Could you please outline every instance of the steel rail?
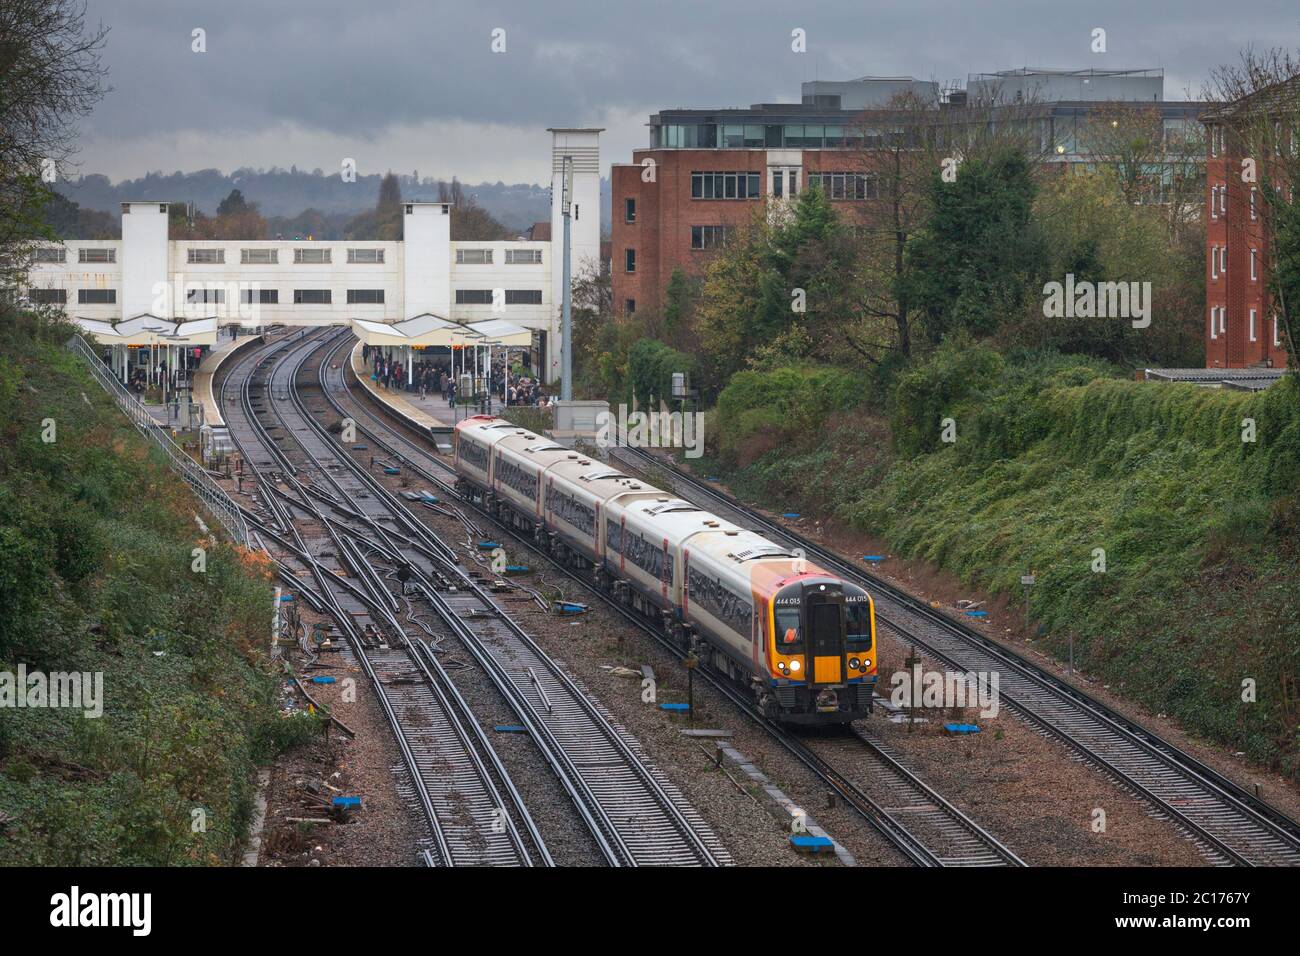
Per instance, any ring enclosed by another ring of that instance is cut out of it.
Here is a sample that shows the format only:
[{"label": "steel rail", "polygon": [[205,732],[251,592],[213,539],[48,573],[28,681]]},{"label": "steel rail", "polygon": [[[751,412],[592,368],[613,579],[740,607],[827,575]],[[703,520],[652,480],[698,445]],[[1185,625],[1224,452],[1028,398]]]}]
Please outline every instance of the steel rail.
[{"label": "steel rail", "polygon": [[[769,719],[723,676],[701,666],[699,673],[769,734],[912,862],[918,866],[1026,865],[1012,850],[904,767],[871,740],[860,738],[880,767],[892,774],[899,789],[931,802],[937,812],[961,831],[968,846],[955,852],[950,845],[946,854],[932,847],[823,758],[787,730]],[[536,548],[536,544],[459,493],[451,485],[428,470],[431,465],[455,477],[455,473],[436,455],[428,452],[366,410],[351,393],[344,374],[340,377],[345,391],[374,424],[357,427],[411,470],[492,522],[501,531],[537,553],[557,570],[649,635],[679,661],[685,653],[662,633],[662,629],[616,600],[560,562]],[[429,437],[387,408],[380,406],[387,416],[425,442]],[[336,412],[346,412],[335,402]],[[394,447],[393,438],[405,448]]]},{"label": "steel rail", "polygon": [[[476,848],[465,862],[493,861],[533,866],[533,860],[484,763],[484,754],[491,754],[490,762],[501,779],[543,865],[553,865],[550,855],[518,792],[459,694],[444,687],[400,627],[395,628],[405,658],[424,679],[424,691],[413,687],[400,688],[410,698],[403,706],[438,711],[431,715],[436,722],[415,732],[407,727],[392,700],[398,688],[386,686],[359,630],[346,609],[339,605],[332,591],[345,586],[367,606],[376,603],[376,596],[361,597],[354,585],[325,570],[301,537],[279,489],[268,483],[273,492],[262,496],[276,523],[285,528],[297,544],[293,549],[312,574],[334,618],[346,634],[357,657],[377,691],[379,703],[389,721],[443,864],[455,866],[471,847],[453,846],[432,794],[416,745],[427,755],[437,752],[441,760],[458,751],[469,764],[469,778],[479,783],[495,822],[500,811],[509,847],[508,855],[497,847]],[[289,342],[285,341],[253,354],[229,371],[222,384],[222,399],[231,380],[256,356],[258,364],[241,382],[241,410],[256,441],[282,466],[290,484],[303,496],[299,506],[310,515],[309,500],[296,476],[298,471],[259,421],[251,399],[251,384],[257,370],[268,363]],[[263,474],[232,426],[231,434],[259,475]],[[341,552],[345,550],[335,531],[326,522],[326,528]],[[475,729],[477,746],[471,739],[467,726]],[[266,382],[267,394],[273,394],[270,381]]]},{"label": "steel rail", "polygon": [[[1300,825],[1169,742],[1128,719],[1071,684],[960,622],[954,621],[877,575],[856,567],[824,547],[774,521],[730,495],[642,449],[620,447],[617,451],[663,469],[704,499],[718,503],[769,536],[801,547],[807,556],[877,594],[877,617],[885,626],[948,666],[965,671],[1004,669],[1002,687],[1012,678],[1011,694],[1002,689],[1000,698],[1047,736],[1056,737],[1179,826],[1214,862],[1241,865],[1300,865]],[[900,613],[880,613],[880,595]]]},{"label": "steel rail", "polygon": [[[392,515],[440,558],[444,573],[454,581],[458,594],[471,594],[488,611],[491,621],[505,628],[516,643],[515,655],[526,654],[545,675],[552,695],[560,695],[566,707],[563,715],[540,712],[494,651],[456,611],[440,588],[415,568],[421,590],[514,706],[518,718],[552,751],[554,766],[577,803],[585,806],[602,831],[612,864],[640,866],[644,857],[651,863],[685,862],[684,853],[706,867],[726,862],[720,845],[712,847],[700,833],[704,826],[661,781],[623,734],[519,624],[499,610],[481,586],[460,567],[453,551],[372,476],[352,463],[357,476],[367,484],[370,493],[388,506]],[[319,365],[318,380],[324,398],[338,412],[324,377],[332,359],[349,341],[342,337]],[[655,835],[646,829],[652,807],[676,836],[679,847],[665,849],[668,835]],[[609,760],[616,758],[629,776],[618,788],[611,785],[613,766]],[[624,820],[629,805],[637,806],[642,819],[639,826],[631,829]],[[307,412],[306,417],[322,436],[332,441],[332,435]]]}]

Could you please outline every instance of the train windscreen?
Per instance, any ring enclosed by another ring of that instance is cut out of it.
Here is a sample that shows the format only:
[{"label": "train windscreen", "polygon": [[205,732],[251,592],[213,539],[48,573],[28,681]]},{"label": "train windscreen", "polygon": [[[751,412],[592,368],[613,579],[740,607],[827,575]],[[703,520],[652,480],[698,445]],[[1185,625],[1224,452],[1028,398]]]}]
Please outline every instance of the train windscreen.
[{"label": "train windscreen", "polygon": [[866,602],[846,604],[847,618],[847,649],[851,652],[868,650],[872,644],[870,605]]},{"label": "train windscreen", "polygon": [[778,606],[775,611],[776,635],[776,643],[778,652],[785,655],[795,655],[803,652],[803,641],[801,629],[799,609],[797,604]]}]

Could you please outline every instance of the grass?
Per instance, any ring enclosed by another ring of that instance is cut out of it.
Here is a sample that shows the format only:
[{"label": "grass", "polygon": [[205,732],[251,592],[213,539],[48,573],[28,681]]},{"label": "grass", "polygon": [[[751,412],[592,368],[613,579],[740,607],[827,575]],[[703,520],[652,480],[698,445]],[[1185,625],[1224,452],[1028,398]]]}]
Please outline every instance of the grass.
[{"label": "grass", "polygon": [[[0,808],[15,819],[0,832],[0,863],[11,865],[164,865],[229,863],[236,858],[252,814],[254,768],[283,745],[275,696],[277,684],[266,660],[271,604],[268,569],[256,554],[201,538],[194,517],[198,506],[184,484],[123,418],[76,358],[61,346],[72,330],[60,321],[0,311],[0,671],[102,672],[104,716],[87,719],[80,710],[0,708]],[[208,548],[205,573],[191,570],[195,547]],[[55,441],[44,442],[41,434],[52,421]]]}]

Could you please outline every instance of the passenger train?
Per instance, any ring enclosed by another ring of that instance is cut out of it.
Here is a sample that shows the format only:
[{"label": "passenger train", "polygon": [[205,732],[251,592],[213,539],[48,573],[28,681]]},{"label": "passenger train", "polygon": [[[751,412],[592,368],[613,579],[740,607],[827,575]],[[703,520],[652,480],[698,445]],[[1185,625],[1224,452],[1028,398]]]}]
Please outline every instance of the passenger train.
[{"label": "passenger train", "polygon": [[781,722],[799,724],[845,723],[870,713],[877,672],[874,604],[867,591],[808,562],[803,556],[601,462],[493,416],[480,415],[458,422],[452,443],[458,490],[481,501],[495,517],[532,535],[540,547],[573,568],[590,572],[597,584],[663,627],[668,636],[753,694],[754,701],[766,715]]}]

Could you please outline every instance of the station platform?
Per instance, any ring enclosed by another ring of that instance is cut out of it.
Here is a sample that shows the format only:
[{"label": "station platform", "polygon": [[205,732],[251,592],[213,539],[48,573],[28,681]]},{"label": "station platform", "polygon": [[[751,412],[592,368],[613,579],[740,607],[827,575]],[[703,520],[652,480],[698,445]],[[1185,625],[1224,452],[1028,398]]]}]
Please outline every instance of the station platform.
[{"label": "station platform", "polygon": [[[451,435],[457,422],[478,413],[476,409],[450,406],[439,393],[432,393],[423,398],[416,392],[394,388],[384,389],[371,380],[372,369],[362,359],[362,342],[357,342],[351,352],[350,359],[351,367],[360,385],[377,399],[392,408],[398,415],[432,435],[441,451],[451,451]],[[499,403],[493,403],[493,412],[499,412]]]},{"label": "station platform", "polygon": [[225,359],[239,349],[249,344],[260,340],[260,336],[251,334],[218,342],[207,354],[192,377],[192,398],[203,406],[203,423],[221,429],[225,424],[219,402],[213,392],[213,381],[215,374]]}]

